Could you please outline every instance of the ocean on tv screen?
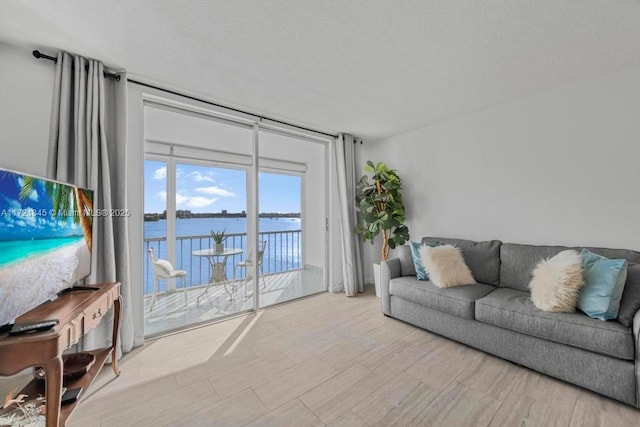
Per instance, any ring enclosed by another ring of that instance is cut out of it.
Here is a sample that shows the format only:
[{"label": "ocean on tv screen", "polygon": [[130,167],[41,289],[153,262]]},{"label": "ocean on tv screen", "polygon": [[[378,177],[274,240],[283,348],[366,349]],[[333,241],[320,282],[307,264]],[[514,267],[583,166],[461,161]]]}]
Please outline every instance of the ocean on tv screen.
[{"label": "ocean on tv screen", "polygon": [[0,325],[10,322],[26,311],[54,296],[59,291],[74,284],[78,280],[88,275],[90,270],[91,230],[92,226],[91,207],[93,198],[92,192],[69,185],[8,171],[0,170]]}]

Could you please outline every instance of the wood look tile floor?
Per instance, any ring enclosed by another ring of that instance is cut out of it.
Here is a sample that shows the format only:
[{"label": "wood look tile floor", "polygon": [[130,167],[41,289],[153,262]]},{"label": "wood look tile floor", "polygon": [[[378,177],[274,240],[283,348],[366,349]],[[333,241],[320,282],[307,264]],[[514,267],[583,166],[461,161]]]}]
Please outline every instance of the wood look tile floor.
[{"label": "wood look tile floor", "polygon": [[[115,426],[372,426],[633,426],[640,425],[640,411],[623,404],[540,374],[382,315],[377,297],[370,291],[354,299],[325,293],[242,317],[157,339],[125,356],[120,363],[122,375],[116,380],[108,367],[103,370],[68,423],[70,427]],[[17,381],[15,377],[0,382],[0,391]]]}]

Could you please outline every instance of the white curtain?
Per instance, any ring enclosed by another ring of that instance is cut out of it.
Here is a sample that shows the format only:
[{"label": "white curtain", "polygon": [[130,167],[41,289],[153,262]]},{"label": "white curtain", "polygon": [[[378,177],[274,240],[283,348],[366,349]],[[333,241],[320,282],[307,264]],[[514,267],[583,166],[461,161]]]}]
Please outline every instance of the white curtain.
[{"label": "white curtain", "polygon": [[354,136],[347,134],[339,134],[336,140],[335,154],[340,212],[340,216],[342,251],[342,270],[344,290],[347,296],[356,296],[358,292],[364,292],[363,268],[361,240],[355,232],[357,221],[356,200],[355,202],[356,188],[355,148]]},{"label": "white curtain", "polygon": [[[47,173],[51,178],[94,190],[94,209],[108,210],[116,209],[127,214],[126,174],[125,161],[126,137],[122,131],[126,112],[120,112],[116,106],[124,105],[122,98],[126,96],[126,82],[105,81],[102,63],[60,51],[57,58],[51,121]],[[129,267],[127,216],[94,216],[91,274],[86,283],[120,282],[123,301],[119,345],[119,355],[132,349],[134,339],[134,327],[131,302],[131,285]],[[111,318],[103,320],[99,327],[86,336],[81,344],[84,349],[106,346],[111,340],[112,312]]]}]

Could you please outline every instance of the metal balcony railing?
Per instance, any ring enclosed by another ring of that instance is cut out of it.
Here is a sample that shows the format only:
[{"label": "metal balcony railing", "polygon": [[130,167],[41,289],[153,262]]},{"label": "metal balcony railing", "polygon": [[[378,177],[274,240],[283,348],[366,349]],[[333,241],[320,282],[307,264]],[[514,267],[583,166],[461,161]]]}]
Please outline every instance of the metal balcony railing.
[{"label": "metal balcony railing", "polygon": [[[259,232],[259,240],[267,242],[263,259],[263,270],[265,275],[276,274],[300,269],[302,265],[302,251],[301,230]],[[192,255],[194,251],[215,247],[211,235],[176,236],[175,249],[176,259],[173,263],[176,269],[187,270],[186,282],[188,287],[197,287],[208,284],[211,273],[211,267],[206,257]],[[156,259],[167,259],[167,241],[166,237],[144,238],[144,266],[143,270],[144,278],[144,295],[151,294],[153,287],[154,278],[148,255],[148,249],[153,247]],[[242,249],[242,254],[229,256],[226,267],[226,274],[228,278],[232,278],[235,264],[245,260],[248,255],[246,233],[229,234],[224,243],[225,248],[231,248]],[[167,284],[164,280],[159,283],[159,293],[167,292]],[[236,279],[243,279],[247,269],[238,269]]]}]

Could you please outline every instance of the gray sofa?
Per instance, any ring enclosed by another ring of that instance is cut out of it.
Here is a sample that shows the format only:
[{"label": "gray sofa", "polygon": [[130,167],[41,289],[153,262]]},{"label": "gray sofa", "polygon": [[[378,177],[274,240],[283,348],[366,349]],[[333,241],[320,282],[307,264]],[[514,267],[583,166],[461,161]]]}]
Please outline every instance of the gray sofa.
[{"label": "gray sofa", "polygon": [[380,287],[382,312],[386,315],[393,317],[543,373],[577,385],[640,408],[640,265],[640,251],[599,248],[587,248],[593,252],[609,258],[625,258],[629,261],[628,274],[618,319],[605,322],[591,318],[580,312],[570,313],[552,313],[539,310],[530,302],[528,287],[531,273],[537,262],[568,248],[556,246],[538,246],[503,243],[496,240],[483,242],[433,237],[426,237],[421,240],[427,243],[437,242],[457,245],[478,284],[441,289],[428,281],[417,281],[409,247],[404,245],[396,250],[397,257],[382,262]]}]

